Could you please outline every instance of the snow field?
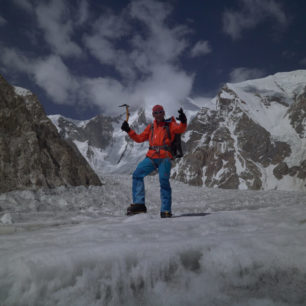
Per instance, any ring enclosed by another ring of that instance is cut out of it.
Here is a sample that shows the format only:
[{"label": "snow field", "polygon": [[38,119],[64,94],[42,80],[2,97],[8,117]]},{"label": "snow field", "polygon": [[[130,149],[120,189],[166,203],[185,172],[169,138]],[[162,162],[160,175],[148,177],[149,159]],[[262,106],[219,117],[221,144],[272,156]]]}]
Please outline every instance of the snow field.
[{"label": "snow field", "polygon": [[193,187],[173,181],[173,211],[177,217],[170,219],[159,219],[159,189],[157,177],[146,177],[146,185],[148,214],[129,217],[124,216],[126,206],[130,203],[131,178],[127,176],[107,176],[105,180],[105,185],[101,187],[58,188],[53,190],[17,191],[0,195],[1,219],[6,216],[0,227],[0,305],[242,305],[281,305],[306,305],[306,193],[278,191],[247,191],[212,189]]}]

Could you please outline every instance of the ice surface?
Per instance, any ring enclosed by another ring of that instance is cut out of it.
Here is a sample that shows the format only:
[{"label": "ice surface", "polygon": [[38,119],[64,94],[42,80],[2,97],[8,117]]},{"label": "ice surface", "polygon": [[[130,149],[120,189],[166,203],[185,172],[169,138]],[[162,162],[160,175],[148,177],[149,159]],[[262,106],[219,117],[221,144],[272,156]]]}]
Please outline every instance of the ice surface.
[{"label": "ice surface", "polygon": [[148,214],[129,217],[124,216],[126,206],[131,202],[130,192],[131,180],[129,176],[107,176],[102,187],[80,187],[33,191],[16,191],[0,195],[0,221],[11,220],[0,225],[0,305],[196,305],[276,305],[306,305],[306,194],[297,192],[271,191],[244,191],[200,188],[188,186],[178,182],[172,181],[174,219],[159,219],[159,189],[157,177],[146,177],[146,190]]}]

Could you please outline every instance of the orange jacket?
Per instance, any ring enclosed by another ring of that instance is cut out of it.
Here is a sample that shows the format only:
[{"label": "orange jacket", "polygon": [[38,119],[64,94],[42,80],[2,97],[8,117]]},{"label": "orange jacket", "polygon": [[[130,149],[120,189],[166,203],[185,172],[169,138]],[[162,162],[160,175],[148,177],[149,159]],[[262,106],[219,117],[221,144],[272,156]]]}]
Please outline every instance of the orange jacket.
[{"label": "orange jacket", "polygon": [[[175,134],[180,134],[186,131],[187,125],[186,123],[181,123],[179,124],[174,120],[169,123],[169,129],[171,137],[171,142],[168,136],[167,131],[165,127],[167,123],[163,122],[157,124],[156,120],[154,120],[154,134],[152,138],[151,132],[152,134],[151,124],[149,124],[141,134],[137,134],[134,130],[131,129],[128,134],[130,138],[139,143],[149,140],[150,147],[157,146],[169,145],[170,147],[172,141],[174,140]],[[166,157],[173,158],[170,152],[166,150],[160,149],[159,152],[155,150],[150,149],[145,156],[152,158],[168,158]]]}]

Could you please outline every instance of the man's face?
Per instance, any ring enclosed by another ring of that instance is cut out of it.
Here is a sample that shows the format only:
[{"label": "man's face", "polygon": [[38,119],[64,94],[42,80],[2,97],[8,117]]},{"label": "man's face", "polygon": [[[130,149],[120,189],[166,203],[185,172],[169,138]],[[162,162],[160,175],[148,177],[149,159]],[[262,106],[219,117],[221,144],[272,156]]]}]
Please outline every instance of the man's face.
[{"label": "man's face", "polygon": [[152,114],[156,121],[159,122],[163,121],[164,119],[165,114],[163,110],[157,110],[159,111],[154,111]]}]

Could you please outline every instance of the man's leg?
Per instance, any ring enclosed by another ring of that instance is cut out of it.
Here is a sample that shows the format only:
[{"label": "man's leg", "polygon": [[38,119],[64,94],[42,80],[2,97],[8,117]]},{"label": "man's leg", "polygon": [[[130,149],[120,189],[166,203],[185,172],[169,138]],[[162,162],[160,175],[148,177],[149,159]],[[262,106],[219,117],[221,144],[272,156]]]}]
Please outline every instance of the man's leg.
[{"label": "man's leg", "polygon": [[170,182],[171,160],[167,158],[161,160],[160,163],[158,170],[159,170],[160,189],[161,203],[161,212],[171,212],[172,197],[172,193],[171,189]]},{"label": "man's leg", "polygon": [[135,204],[145,204],[145,194],[144,177],[151,173],[152,172],[156,169],[153,163],[153,161],[148,158],[146,158],[141,162],[139,163],[136,169],[133,174],[133,184],[132,188],[133,202]]}]

